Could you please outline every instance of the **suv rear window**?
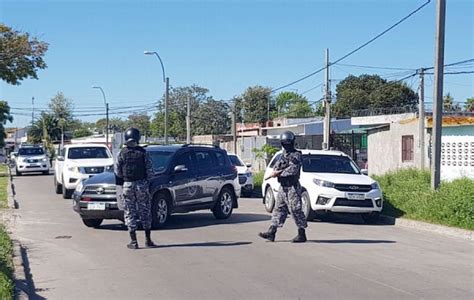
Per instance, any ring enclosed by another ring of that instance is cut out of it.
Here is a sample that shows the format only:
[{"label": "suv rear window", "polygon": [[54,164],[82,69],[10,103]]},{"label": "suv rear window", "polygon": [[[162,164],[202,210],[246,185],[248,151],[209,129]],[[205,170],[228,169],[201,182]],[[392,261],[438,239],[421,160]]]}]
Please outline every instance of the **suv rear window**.
[{"label": "suv rear window", "polygon": [[40,155],[44,155],[44,150],[41,148],[36,148],[30,147],[32,148],[20,148],[18,154],[20,156],[25,156]]}]

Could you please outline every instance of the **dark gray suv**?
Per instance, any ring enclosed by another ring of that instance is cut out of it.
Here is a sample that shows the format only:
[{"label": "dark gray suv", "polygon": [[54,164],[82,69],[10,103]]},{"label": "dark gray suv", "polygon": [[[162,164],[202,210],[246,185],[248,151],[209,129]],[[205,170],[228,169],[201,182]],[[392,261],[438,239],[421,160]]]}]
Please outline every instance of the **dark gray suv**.
[{"label": "dark gray suv", "polygon": [[[153,228],[163,227],[172,213],[183,213],[193,211],[210,209],[217,219],[225,219],[230,217],[234,208],[238,208],[238,200],[240,192],[236,168],[232,165],[225,151],[215,146],[193,145],[174,145],[170,146],[150,146],[146,149],[152,159],[155,175],[150,182],[150,193],[152,197]],[[115,184],[117,179],[113,172],[105,172],[83,181],[73,193],[74,209],[81,217],[85,225],[89,227],[98,227],[104,219],[118,219],[123,220],[123,215],[121,199],[116,196],[121,194],[120,186]]]}]

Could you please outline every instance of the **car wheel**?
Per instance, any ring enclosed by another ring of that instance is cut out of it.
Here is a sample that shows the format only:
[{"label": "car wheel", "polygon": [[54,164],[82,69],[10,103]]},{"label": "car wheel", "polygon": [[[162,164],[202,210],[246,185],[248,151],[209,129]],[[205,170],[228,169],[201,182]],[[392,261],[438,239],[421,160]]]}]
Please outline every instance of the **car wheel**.
[{"label": "car wheel", "polygon": [[103,219],[82,219],[83,223],[88,227],[97,228],[100,226],[103,221]]},{"label": "car wheel", "polygon": [[[67,189],[63,183],[62,188],[62,195],[64,199],[70,199],[72,196],[73,190]],[[63,177],[63,181],[64,183],[64,179]]]},{"label": "car wheel", "polygon": [[53,179],[54,184],[55,188],[56,195],[57,194],[61,194],[62,192],[62,185],[57,182],[56,175],[55,175]]},{"label": "car wheel", "polygon": [[307,220],[313,220],[316,216],[315,212],[311,207],[310,199],[309,195],[307,191],[303,191],[301,195],[302,203],[302,209],[305,216]]},{"label": "car wheel", "polygon": [[362,219],[363,219],[366,224],[376,224],[378,222],[380,215],[381,214],[377,212],[373,212],[371,213],[361,214]]},{"label": "car wheel", "polygon": [[212,209],[213,214],[216,219],[226,219],[230,217],[232,213],[233,209],[233,205],[235,201],[235,197],[234,194],[230,188],[226,187],[224,187],[219,195],[218,200],[213,210]]},{"label": "car wheel", "polygon": [[166,194],[162,193],[158,193],[154,198],[152,204],[152,227],[155,228],[160,228],[164,227],[169,218],[171,211],[171,206],[170,204],[171,202],[169,198]]},{"label": "car wheel", "polygon": [[273,211],[275,205],[275,201],[274,194],[270,185],[266,190],[265,193],[264,202],[265,210],[270,213]]},{"label": "car wheel", "polygon": [[24,174],[17,169],[16,170],[16,174],[17,176],[21,176]]}]

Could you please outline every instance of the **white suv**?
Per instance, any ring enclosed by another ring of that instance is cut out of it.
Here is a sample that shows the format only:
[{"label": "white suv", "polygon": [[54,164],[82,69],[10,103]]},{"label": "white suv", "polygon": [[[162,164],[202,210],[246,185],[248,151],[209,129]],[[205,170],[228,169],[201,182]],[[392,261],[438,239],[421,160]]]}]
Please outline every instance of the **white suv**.
[{"label": "white suv", "polygon": [[55,189],[57,194],[62,194],[65,199],[71,198],[72,195],[78,183],[85,179],[108,170],[113,170],[113,160],[112,155],[108,148],[104,145],[96,144],[71,144],[64,147],[55,162],[54,171],[55,172],[54,181]]},{"label": "white suv", "polygon": [[252,195],[254,187],[253,176],[251,169],[251,164],[245,164],[236,154],[228,153],[228,156],[231,162],[236,168],[238,173],[238,177],[239,183],[241,187],[241,192],[243,196],[249,197]]},{"label": "white suv", "polygon": [[[301,150],[303,159],[300,181],[303,191],[302,195],[303,211],[308,219],[313,219],[316,212],[357,213],[361,215],[365,222],[370,224],[376,223],[383,206],[383,201],[382,192],[377,182],[362,172],[348,155],[338,151]],[[264,181],[262,185],[263,201],[266,210],[270,213],[273,209],[275,204],[275,197],[280,185],[275,177]],[[272,159],[265,171],[264,178],[268,178],[270,175],[276,162],[282,154],[281,150]]]},{"label": "white suv", "polygon": [[45,175],[49,175],[50,165],[49,158],[42,147],[38,146],[21,146],[17,154],[15,159],[16,171],[16,175],[20,176],[25,173],[34,172],[41,172]]}]

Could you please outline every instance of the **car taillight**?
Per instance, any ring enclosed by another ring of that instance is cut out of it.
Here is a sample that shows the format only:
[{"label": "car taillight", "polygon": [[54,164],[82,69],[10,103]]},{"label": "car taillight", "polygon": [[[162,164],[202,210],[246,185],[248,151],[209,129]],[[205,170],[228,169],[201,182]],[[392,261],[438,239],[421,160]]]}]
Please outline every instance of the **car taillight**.
[{"label": "car taillight", "polygon": [[91,201],[91,198],[89,197],[84,197],[83,196],[82,201]]}]

